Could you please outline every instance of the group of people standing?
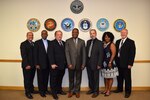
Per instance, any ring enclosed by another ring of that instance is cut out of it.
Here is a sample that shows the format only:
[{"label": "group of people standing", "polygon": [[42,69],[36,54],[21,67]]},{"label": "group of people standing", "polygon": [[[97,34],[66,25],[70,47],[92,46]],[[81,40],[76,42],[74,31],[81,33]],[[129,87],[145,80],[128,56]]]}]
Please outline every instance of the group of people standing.
[{"label": "group of people standing", "polygon": [[[22,67],[23,71],[24,81],[25,94],[27,98],[31,99],[33,98],[32,93],[36,93],[35,89],[34,91],[33,81],[35,74],[35,70],[37,70],[38,86],[39,92],[42,97],[46,97],[46,94],[53,94],[52,95],[54,99],[58,99],[58,94],[65,95],[67,94],[62,90],[62,83],[63,77],[65,73],[65,69],[68,68],[69,78],[69,87],[68,98],[71,98],[75,94],[78,99],[80,96],[80,91],[82,76],[82,71],[86,66],[88,76],[88,80],[89,90],[86,94],[92,94],[92,98],[98,97],[99,93],[99,75],[100,69],[102,77],[104,77],[105,89],[102,93],[106,96],[109,96],[113,82],[113,78],[117,77],[117,90],[113,91],[116,93],[123,92],[123,82],[125,79],[125,98],[129,97],[131,93],[132,84],[131,79],[131,69],[133,65],[135,56],[135,46],[134,41],[127,37],[128,33],[128,29],[123,29],[121,32],[121,39],[117,40],[115,45],[113,41],[115,36],[110,32],[105,32],[102,37],[102,41],[97,38],[97,33],[95,29],[90,29],[90,35],[91,39],[87,41],[85,46],[85,41],[79,38],[79,31],[76,27],[72,31],[72,38],[67,39],[65,43],[62,39],[63,33],[59,30],[55,32],[55,39],[50,42],[47,38],[48,34],[46,30],[44,30],[40,33],[42,38],[34,42],[33,41],[33,33],[28,31],[27,35],[27,39],[21,43],[20,47],[22,59]],[[51,93],[48,90],[48,81],[50,78],[50,83]]]}]

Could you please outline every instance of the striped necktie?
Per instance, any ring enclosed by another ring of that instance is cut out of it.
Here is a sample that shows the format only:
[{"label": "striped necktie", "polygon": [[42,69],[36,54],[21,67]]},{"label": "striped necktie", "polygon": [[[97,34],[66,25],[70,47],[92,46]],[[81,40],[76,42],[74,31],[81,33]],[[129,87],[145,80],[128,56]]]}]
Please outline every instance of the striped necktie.
[{"label": "striped necktie", "polygon": [[121,48],[123,44],[123,40],[124,42],[123,38],[120,42],[121,42],[119,46],[118,55],[119,58],[120,56]]}]

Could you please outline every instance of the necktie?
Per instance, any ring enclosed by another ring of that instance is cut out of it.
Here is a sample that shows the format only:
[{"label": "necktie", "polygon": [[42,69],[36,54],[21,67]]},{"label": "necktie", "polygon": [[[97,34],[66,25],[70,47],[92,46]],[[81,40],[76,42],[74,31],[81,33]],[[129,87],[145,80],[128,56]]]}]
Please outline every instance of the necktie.
[{"label": "necktie", "polygon": [[63,46],[63,45],[62,41],[59,41],[59,45],[62,46]]},{"label": "necktie", "polygon": [[30,42],[31,46],[34,46],[34,43],[32,41]]},{"label": "necktie", "polygon": [[121,44],[120,49],[122,47],[123,43],[123,39],[121,40]]},{"label": "necktie", "polygon": [[119,47],[118,53],[118,57],[120,57],[120,54],[121,48],[123,44],[123,39],[122,39],[120,44]]},{"label": "necktie", "polygon": [[91,53],[93,45],[93,40],[92,40],[89,48],[88,57],[91,57]]},{"label": "necktie", "polygon": [[75,46],[77,49],[77,39],[74,39]]},{"label": "necktie", "polygon": [[48,45],[47,40],[42,41],[44,42],[45,51],[47,52]]}]

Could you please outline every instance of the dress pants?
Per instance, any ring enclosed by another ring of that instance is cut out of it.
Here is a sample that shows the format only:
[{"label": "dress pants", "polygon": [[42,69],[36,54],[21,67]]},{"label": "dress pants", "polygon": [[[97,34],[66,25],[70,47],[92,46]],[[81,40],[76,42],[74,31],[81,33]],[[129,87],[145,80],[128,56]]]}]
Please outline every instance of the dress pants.
[{"label": "dress pants", "polygon": [[76,93],[80,92],[81,81],[82,75],[82,70],[80,69],[68,69],[69,73],[69,92],[73,92],[71,93],[75,92]]},{"label": "dress pants", "polygon": [[57,93],[62,91],[62,83],[63,77],[65,73],[65,69],[59,69],[55,68],[57,69],[51,69],[50,76],[50,83],[52,94],[57,94]]},{"label": "dress pants", "polygon": [[49,72],[50,72],[49,68],[45,68],[47,69],[37,69],[37,73],[38,83],[39,92],[42,93],[44,93],[44,95],[47,90],[48,92],[48,86]]},{"label": "dress pants", "polygon": [[24,83],[25,93],[30,93],[34,91],[34,87],[33,83],[35,74],[35,68],[28,69],[28,70],[24,68],[23,67],[23,71]]},{"label": "dress pants", "polygon": [[119,72],[119,76],[117,77],[118,85],[117,86],[119,91],[123,91],[123,83],[125,79],[125,93],[129,93],[130,95],[131,91],[131,86],[132,88],[131,84],[132,86],[131,75],[131,69],[125,68],[118,68]]},{"label": "dress pants", "polygon": [[89,81],[88,82],[90,90],[95,93],[99,93],[99,70],[97,69],[98,70],[93,70],[92,71],[91,66],[87,66],[87,70],[88,78]]}]

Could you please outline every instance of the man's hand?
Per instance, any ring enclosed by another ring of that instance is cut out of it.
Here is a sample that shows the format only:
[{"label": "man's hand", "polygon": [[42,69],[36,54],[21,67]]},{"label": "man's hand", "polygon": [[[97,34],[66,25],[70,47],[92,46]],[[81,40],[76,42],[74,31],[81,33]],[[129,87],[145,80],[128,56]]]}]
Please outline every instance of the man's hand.
[{"label": "man's hand", "polygon": [[97,69],[101,69],[101,67],[99,66],[97,66]]},{"label": "man's hand", "polygon": [[27,70],[31,69],[31,66],[26,66],[25,69]]},{"label": "man's hand", "polygon": [[128,69],[131,69],[133,67],[130,65],[128,65]]},{"label": "man's hand", "polygon": [[73,69],[72,64],[68,65],[69,70],[70,69]]},{"label": "man's hand", "polygon": [[53,64],[51,65],[52,69],[56,69],[56,67],[59,67],[55,64]]},{"label": "man's hand", "polygon": [[84,70],[85,66],[83,64],[81,67],[81,70]]},{"label": "man's hand", "polygon": [[40,69],[40,66],[38,65],[36,65],[36,69]]}]

